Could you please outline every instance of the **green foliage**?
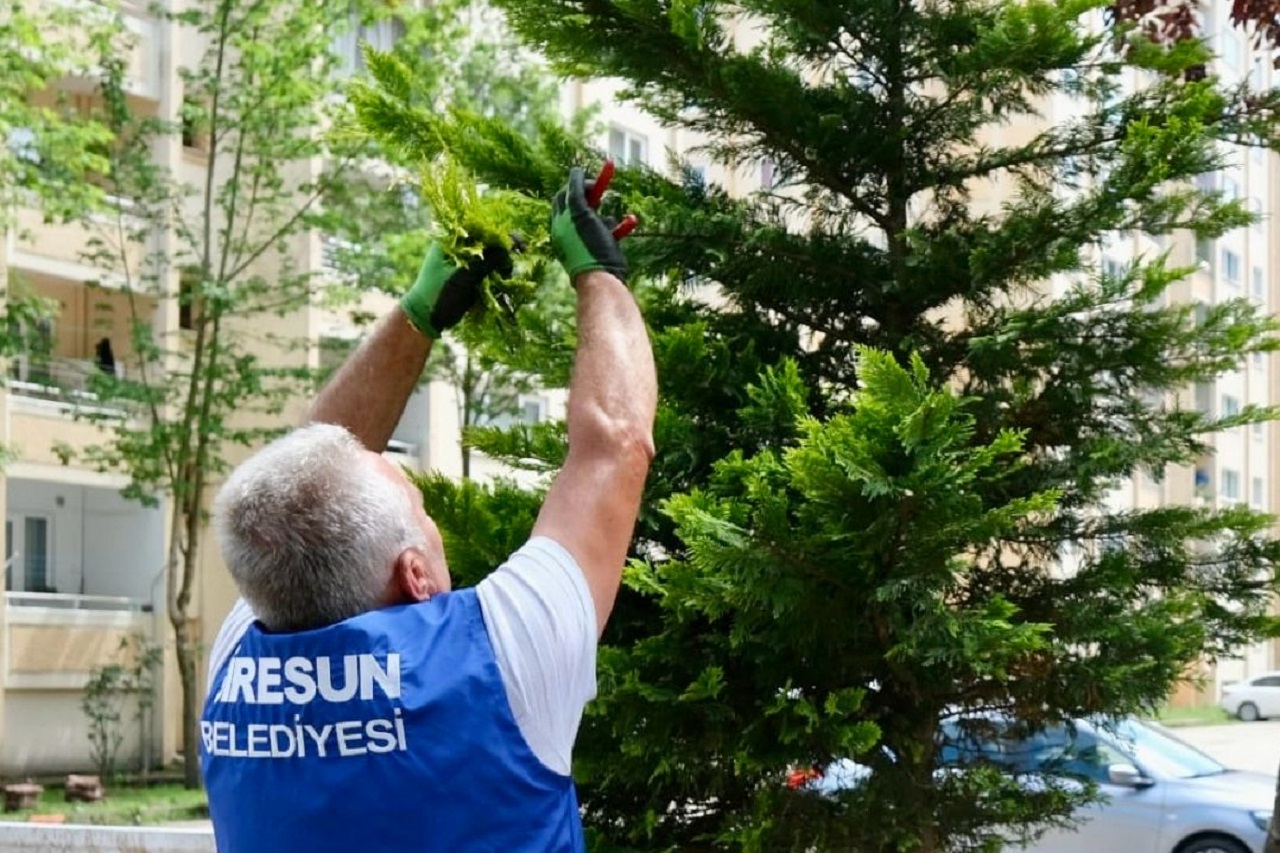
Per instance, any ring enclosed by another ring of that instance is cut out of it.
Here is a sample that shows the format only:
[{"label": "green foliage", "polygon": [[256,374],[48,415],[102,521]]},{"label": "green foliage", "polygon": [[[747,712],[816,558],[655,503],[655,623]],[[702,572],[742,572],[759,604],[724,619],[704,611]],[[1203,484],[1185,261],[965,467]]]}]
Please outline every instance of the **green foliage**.
[{"label": "green foliage", "polygon": [[449,558],[450,572],[457,586],[471,586],[491,572],[528,540],[540,502],[540,495],[521,488],[509,481],[480,484],[469,480],[457,481],[429,472],[414,477],[415,484],[423,491],[425,508],[440,527]]},{"label": "green foliage", "polygon": [[20,0],[8,0],[0,5],[0,141],[0,228],[13,227],[18,206],[34,207],[46,222],[64,221],[102,203],[102,188],[88,178],[102,173],[107,163],[104,153],[112,137],[109,129],[93,117],[76,111],[55,88],[61,79],[90,72],[94,44],[114,38],[125,49],[132,41],[110,14],[100,8],[74,9],[56,4],[34,4]]},{"label": "green foliage", "polygon": [[448,157],[441,155],[423,168],[421,188],[424,201],[434,219],[429,230],[430,238],[440,243],[447,258],[460,265],[480,257],[486,246],[500,245],[513,253],[517,268],[510,277],[490,277],[484,282],[482,297],[473,312],[481,318],[498,308],[505,313],[498,316],[508,319],[533,299],[539,283],[535,276],[545,273],[545,262],[527,263],[517,254],[513,235],[519,235],[526,250],[533,252],[544,251],[548,242],[545,205],[520,194],[501,190],[486,192],[478,189],[473,177]]},{"label": "green foliage", "polygon": [[[106,150],[112,139],[112,131],[94,116],[77,110],[57,85],[63,80],[90,73],[95,45],[114,40],[127,50],[133,39],[104,8],[81,9],[57,4],[34,4],[20,0],[0,2],[0,234],[14,228],[20,237],[28,237],[23,226],[33,215],[44,224],[66,221],[100,208],[105,200],[103,190],[93,179],[107,168]],[[34,333],[51,315],[51,304],[25,290],[10,271],[0,270],[0,285],[9,278],[3,311],[0,317],[0,355],[25,354],[33,360],[32,376],[47,372],[48,340]],[[0,448],[0,466],[9,460],[10,448]]]},{"label": "green foliage", "polygon": [[88,721],[88,736],[94,768],[104,784],[111,784],[117,779],[119,751],[125,739],[126,707],[134,705],[134,719],[144,723],[155,703],[155,693],[163,649],[139,635],[122,638],[114,662],[93,667],[84,688],[81,707]]},{"label": "green foliage", "polygon": [[[508,246],[513,231],[528,241],[547,229],[543,217],[530,216],[527,203],[520,214],[512,215],[508,198],[496,217],[483,211],[471,222],[472,204],[447,204],[441,199],[475,190],[472,181],[460,189],[457,182],[444,179],[455,167],[440,171],[427,167],[443,150],[429,138],[435,131],[435,117],[460,114],[501,127],[523,149],[556,116],[558,91],[541,66],[516,45],[500,20],[484,20],[484,35],[479,37],[469,24],[486,17],[483,4],[467,0],[445,0],[417,9],[397,9],[406,35],[387,52],[365,49],[364,55],[370,78],[354,80],[349,94],[359,123],[339,123],[333,135],[345,145],[363,146],[369,153],[387,161],[399,174],[390,184],[363,181],[341,182],[329,189],[324,207],[309,221],[355,248],[337,255],[339,268],[373,287],[392,293],[403,293],[430,240],[442,234],[433,225],[436,205],[466,232],[478,224],[481,233]],[[452,257],[475,249],[474,241],[448,239]],[[437,205],[424,203],[423,187],[434,195]],[[537,270],[528,270],[525,278],[537,279]],[[484,193],[484,204],[490,204],[491,193]]]},{"label": "green foliage", "polygon": [[469,135],[468,127],[500,128],[512,175],[539,157],[548,176],[562,168],[548,153],[564,143],[565,133],[556,122],[558,90],[539,62],[517,46],[502,21],[471,0],[448,0],[402,14],[406,35],[389,51],[363,51],[370,78],[355,81],[350,94],[357,122],[340,126],[335,134],[347,144],[362,145],[391,164],[400,175],[390,187],[351,182],[334,187],[313,224],[353,247],[337,253],[337,267],[362,284],[396,294],[402,293],[431,240],[440,240],[448,257],[463,262],[491,242],[512,248],[514,235],[520,237],[513,278],[485,282],[484,297],[468,322],[454,331],[454,339],[438,345],[426,372],[426,379],[448,381],[458,392],[463,477],[469,477],[474,436],[483,443],[504,432],[492,425],[517,413],[520,394],[532,389],[532,372],[567,374],[569,348],[560,342],[573,310],[561,272],[546,256],[548,214],[544,200],[496,186],[479,187],[464,158],[454,156],[430,138],[444,127],[455,141]]},{"label": "green foliage", "polygon": [[[1263,406],[1227,418],[1194,409],[1194,391],[1276,347],[1277,321],[1243,300],[1198,307],[1184,302],[1192,240],[1212,241],[1251,222],[1249,211],[1196,180],[1238,158],[1243,144],[1280,150],[1279,92],[1227,87],[1198,73],[1207,56],[1203,44],[1152,45],[1132,30],[1094,31],[1102,1],[933,4],[751,0],[740,4],[497,0],[516,30],[561,72],[624,80],[627,97],[705,143],[701,152],[745,173],[771,160],[778,184],[742,199],[697,181],[678,163],[672,180],[640,166],[618,174],[618,204],[642,214],[645,228],[626,245],[655,347],[661,385],[655,460],[622,593],[600,649],[600,695],[585,717],[574,761],[584,812],[596,849],[949,851],[994,849],[1062,825],[1095,791],[1051,783],[1033,792],[989,767],[938,774],[939,719],[956,708],[1005,710],[1031,730],[1076,717],[1156,709],[1193,664],[1280,634],[1270,610],[1280,553],[1267,516],[1233,504],[1114,508],[1114,491],[1146,475],[1190,486],[1226,431],[1276,415]],[[548,199],[571,162],[598,163],[573,132],[545,130],[532,140],[481,114],[431,109],[404,87],[370,85],[352,93],[356,118],[376,140],[418,163],[446,154],[488,187]],[[467,579],[498,564],[530,521],[538,495],[431,485],[450,547],[467,553]],[[551,427],[474,439],[496,456],[545,473],[562,459],[565,444]],[[829,799],[785,787],[789,770],[853,757],[870,770],[862,784]],[[530,331],[555,380],[562,379],[569,331],[559,326]],[[1102,264],[1113,242],[1141,247],[1121,269]]]}]

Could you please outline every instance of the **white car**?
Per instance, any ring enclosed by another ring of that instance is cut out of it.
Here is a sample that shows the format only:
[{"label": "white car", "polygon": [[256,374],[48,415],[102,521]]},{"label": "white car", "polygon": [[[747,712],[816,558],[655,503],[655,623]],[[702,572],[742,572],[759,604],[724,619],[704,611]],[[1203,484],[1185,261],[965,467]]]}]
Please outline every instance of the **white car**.
[{"label": "white car", "polygon": [[1248,722],[1280,716],[1280,671],[1268,673],[1224,686],[1219,704],[1228,713]]}]

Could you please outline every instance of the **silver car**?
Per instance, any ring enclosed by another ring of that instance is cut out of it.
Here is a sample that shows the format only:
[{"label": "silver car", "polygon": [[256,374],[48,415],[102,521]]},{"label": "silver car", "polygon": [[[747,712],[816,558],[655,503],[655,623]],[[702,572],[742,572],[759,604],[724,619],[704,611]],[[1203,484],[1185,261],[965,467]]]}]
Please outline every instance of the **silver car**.
[{"label": "silver car", "polygon": [[[1228,769],[1159,726],[1130,718],[1101,725],[1079,720],[1074,726],[1053,728],[1028,738],[976,738],[968,735],[955,717],[943,722],[942,763],[946,769],[981,761],[994,763],[1031,781],[1042,774],[1097,782],[1102,800],[1084,809],[1074,830],[1052,830],[1026,850],[1035,853],[1262,853],[1277,783],[1276,776]],[[847,759],[830,766],[806,787],[827,794],[861,783],[870,770]],[[1000,727],[998,718],[986,720]]]},{"label": "silver car", "polygon": [[1130,719],[1102,727],[1080,722],[1073,732],[1063,729],[1045,733],[1046,749],[1041,752],[1042,770],[1096,781],[1105,799],[1087,808],[1074,832],[1059,830],[1045,835],[1032,849],[1038,853],[1076,853],[1080,851],[1126,853],[1262,853],[1278,780],[1275,776],[1229,769],[1155,725]]}]

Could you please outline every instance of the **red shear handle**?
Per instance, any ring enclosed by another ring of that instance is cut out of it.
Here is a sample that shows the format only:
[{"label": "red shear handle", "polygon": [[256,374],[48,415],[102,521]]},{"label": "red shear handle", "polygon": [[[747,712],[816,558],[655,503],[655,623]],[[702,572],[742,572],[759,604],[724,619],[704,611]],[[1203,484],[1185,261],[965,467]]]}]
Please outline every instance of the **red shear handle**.
[{"label": "red shear handle", "polygon": [[598,209],[604,195],[616,172],[616,167],[613,160],[607,159],[604,163],[600,172],[586,194],[586,199],[589,206],[594,209]]},{"label": "red shear handle", "polygon": [[[616,173],[616,165],[612,159],[606,159],[599,174],[592,183],[586,194],[586,200],[591,209],[598,209],[606,192]],[[612,229],[612,235],[615,239],[620,241],[630,235],[639,226],[639,218],[633,214],[628,214]]]},{"label": "red shear handle", "polygon": [[619,224],[612,230],[612,235],[616,240],[621,241],[632,233],[640,223],[639,217],[634,214],[627,214]]}]

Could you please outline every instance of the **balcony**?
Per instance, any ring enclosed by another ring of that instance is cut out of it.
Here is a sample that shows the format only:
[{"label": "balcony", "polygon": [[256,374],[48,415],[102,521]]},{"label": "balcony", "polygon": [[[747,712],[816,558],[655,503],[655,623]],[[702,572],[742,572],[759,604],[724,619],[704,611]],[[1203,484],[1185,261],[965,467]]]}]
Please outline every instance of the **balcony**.
[{"label": "balcony", "polygon": [[[94,239],[107,241],[110,246],[115,244],[115,226],[105,217],[89,223],[45,223],[40,212],[32,208],[19,208],[16,213],[16,241],[8,262],[19,272],[77,281],[98,280],[109,287],[120,275],[124,264],[118,263],[104,268],[93,265],[86,259]],[[142,268],[146,247],[137,243],[129,243],[122,254],[122,261],[135,273]]]},{"label": "balcony", "polygon": [[[164,511],[123,499],[116,488],[28,476],[9,476],[6,483],[5,552],[5,596],[0,621],[5,712],[0,733],[0,765],[30,772],[62,771],[88,765],[84,715],[79,708],[83,689],[92,668],[121,660],[121,643],[137,634],[152,639],[157,629],[156,606],[163,601]],[[129,730],[124,754],[137,750],[138,733]],[[19,462],[13,470],[39,468]],[[62,468],[48,476],[69,476]]]},{"label": "balcony", "polygon": [[28,476],[10,476],[6,485],[5,550],[5,587],[11,606],[34,607],[69,615],[105,612],[139,613],[149,608],[155,597],[164,563],[164,519],[160,510],[122,497],[116,488]]},{"label": "balcony", "polygon": [[[134,636],[154,637],[154,616],[139,609],[94,609],[97,596],[35,595],[8,593],[0,621],[0,642],[8,652],[1,658],[4,714],[0,722],[0,767],[25,773],[59,773],[91,766],[84,714],[81,707],[84,688],[93,668],[121,661],[121,643]],[[120,757],[128,761],[142,753],[139,724],[124,726]],[[130,720],[137,711],[136,700],[130,699],[122,712]],[[158,746],[151,746],[150,755],[158,754]]]},{"label": "balcony", "polygon": [[[104,401],[92,389],[93,376],[102,371],[94,362],[76,359],[34,357],[29,354],[16,357],[10,362],[10,376],[8,386],[11,394],[29,399],[56,403],[58,409],[90,410],[103,413],[123,414],[127,411],[124,406],[113,401]],[[122,374],[117,366],[116,376]]]},{"label": "balcony", "polygon": [[[9,360],[7,383],[15,414],[63,416],[69,414],[131,414],[131,409],[118,401],[99,399],[93,379],[106,373],[123,378],[132,359],[131,332],[134,305],[142,321],[154,321],[158,300],[146,297],[130,297],[120,292],[40,275],[20,275],[14,292],[41,299],[53,306],[55,315],[18,328],[15,333],[22,338],[22,352]],[[21,439],[39,436],[18,429],[15,423],[14,438]]]},{"label": "balcony", "polygon": [[[124,87],[127,94],[132,98],[154,103],[159,101],[161,95],[163,46],[161,42],[161,25],[147,9],[145,3],[125,0],[113,8],[120,12],[127,35],[129,50],[125,58]],[[85,40],[77,23],[90,22],[109,22],[109,11],[103,4],[92,0],[47,0],[55,15],[70,17],[75,24],[56,21],[47,34],[48,41],[74,44],[83,48]],[[64,81],[62,88],[74,93],[92,91],[95,81],[73,78]],[[95,69],[90,72],[91,76],[99,72]]]}]

